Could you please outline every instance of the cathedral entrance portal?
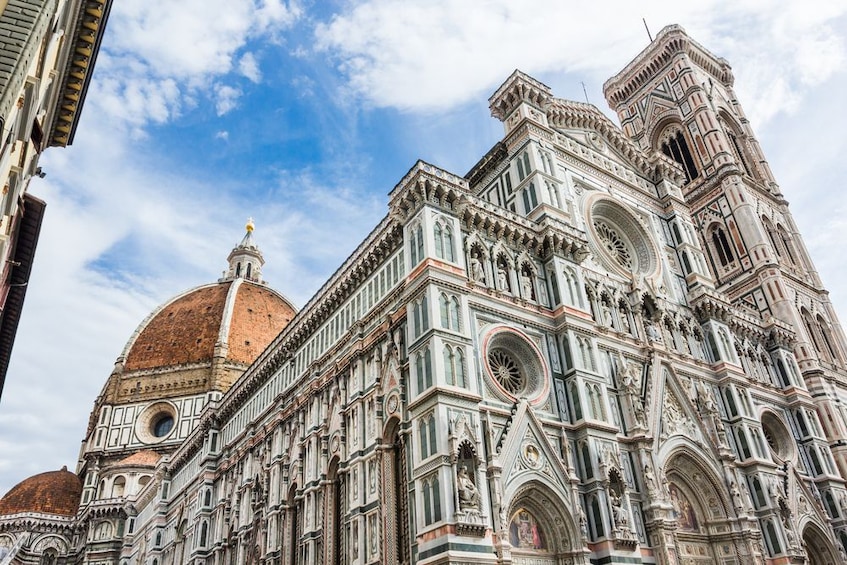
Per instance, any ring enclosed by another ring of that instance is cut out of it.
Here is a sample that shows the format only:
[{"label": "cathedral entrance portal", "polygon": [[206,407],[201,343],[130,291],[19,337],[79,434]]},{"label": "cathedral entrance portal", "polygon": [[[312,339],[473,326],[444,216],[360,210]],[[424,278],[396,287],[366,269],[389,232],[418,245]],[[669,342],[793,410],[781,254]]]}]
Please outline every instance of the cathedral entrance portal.
[{"label": "cathedral entrance portal", "polygon": [[714,533],[716,531],[728,531],[728,528],[715,525],[728,520],[729,515],[726,509],[726,497],[721,495],[721,487],[711,472],[705,470],[701,464],[688,454],[681,454],[671,459],[666,469],[668,495],[673,508],[672,515],[676,522],[676,529],[673,536],[676,545],[677,561],[692,565],[710,565],[714,563],[740,563],[737,549],[732,541]]},{"label": "cathedral entrance portal", "polygon": [[540,483],[530,482],[519,489],[515,495],[505,517],[507,521],[505,534],[511,547],[512,564],[517,565],[554,565],[564,562],[582,563],[583,555],[580,538],[575,529],[573,520],[563,500]]},{"label": "cathedral entrance portal", "polygon": [[809,525],[804,529],[802,538],[809,565],[834,565],[842,561],[836,557],[837,554],[825,535],[815,526]]}]

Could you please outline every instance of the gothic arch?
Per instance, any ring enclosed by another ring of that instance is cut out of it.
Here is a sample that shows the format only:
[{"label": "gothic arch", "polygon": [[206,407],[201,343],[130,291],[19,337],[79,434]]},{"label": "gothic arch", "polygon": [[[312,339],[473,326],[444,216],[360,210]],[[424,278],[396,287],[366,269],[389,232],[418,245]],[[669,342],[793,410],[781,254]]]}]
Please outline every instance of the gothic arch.
[{"label": "gothic arch", "polygon": [[[535,557],[538,563],[559,563],[561,558],[571,558],[577,563],[582,562],[583,551],[581,535],[566,498],[559,487],[554,485],[544,476],[539,475],[518,485],[511,485],[504,494],[503,508],[507,511],[500,517],[505,519],[501,525],[512,546],[512,556],[524,554]],[[514,543],[516,535],[521,540],[516,519],[520,520],[521,512],[525,512],[529,520],[533,519],[541,528],[539,538],[544,549],[522,548]]]},{"label": "gothic arch", "polygon": [[807,522],[802,531],[802,544],[808,558],[807,565],[835,565],[842,562],[839,555],[839,551],[822,529],[816,524]]},{"label": "gothic arch", "polygon": [[677,524],[674,536],[677,545],[683,552],[689,547],[698,547],[710,552],[714,562],[718,562],[717,557],[726,558],[725,548],[733,548],[736,558],[740,557],[737,545],[733,543],[729,534],[718,534],[711,524],[723,522],[734,516],[730,509],[734,506],[736,515],[745,505],[741,498],[742,487],[733,483],[730,487],[731,495],[720,479],[720,473],[692,447],[686,446],[675,450],[666,460],[663,470],[666,481],[667,494],[670,498]]},{"label": "gothic arch", "polygon": [[382,536],[384,563],[409,563],[411,554],[409,534],[410,530],[410,512],[407,491],[408,472],[407,467],[407,449],[406,440],[408,436],[403,433],[401,420],[396,416],[390,416],[383,429],[383,445],[386,449],[382,453],[382,497],[383,536]]}]

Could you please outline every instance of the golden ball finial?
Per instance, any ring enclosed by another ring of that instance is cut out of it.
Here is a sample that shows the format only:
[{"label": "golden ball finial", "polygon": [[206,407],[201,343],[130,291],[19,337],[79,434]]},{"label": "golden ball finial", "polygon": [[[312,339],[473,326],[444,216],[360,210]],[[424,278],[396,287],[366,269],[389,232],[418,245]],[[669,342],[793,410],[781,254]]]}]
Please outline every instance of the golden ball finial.
[{"label": "golden ball finial", "polygon": [[250,232],[254,231],[255,227],[252,217],[249,217],[245,229],[249,232]]}]

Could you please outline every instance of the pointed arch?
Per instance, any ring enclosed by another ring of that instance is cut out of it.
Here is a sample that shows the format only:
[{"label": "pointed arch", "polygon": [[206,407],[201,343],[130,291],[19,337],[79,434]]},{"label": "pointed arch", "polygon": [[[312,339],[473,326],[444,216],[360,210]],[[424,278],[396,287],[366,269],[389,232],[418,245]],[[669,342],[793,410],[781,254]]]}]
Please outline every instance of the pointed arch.
[{"label": "pointed arch", "polygon": [[[516,537],[525,540],[523,544],[513,545],[513,555],[546,555],[562,558],[574,558],[582,555],[582,545],[581,536],[574,518],[574,511],[567,502],[568,498],[543,475],[537,475],[518,486],[511,485],[504,494],[504,507],[508,509],[505,514],[507,523],[501,526],[509,537]],[[535,530],[531,527],[533,520],[536,526]],[[521,525],[529,527],[521,531]]]},{"label": "pointed arch", "polygon": [[809,565],[832,565],[841,562],[838,550],[833,542],[823,529],[816,524],[808,522],[803,529],[802,538],[804,548],[805,548]]}]

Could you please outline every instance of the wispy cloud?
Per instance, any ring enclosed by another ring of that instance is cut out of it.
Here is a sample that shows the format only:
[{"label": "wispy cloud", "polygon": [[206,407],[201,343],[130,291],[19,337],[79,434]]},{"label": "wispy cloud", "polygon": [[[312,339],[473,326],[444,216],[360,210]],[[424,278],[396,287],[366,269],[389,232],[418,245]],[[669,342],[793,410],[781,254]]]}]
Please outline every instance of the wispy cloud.
[{"label": "wispy cloud", "polygon": [[501,0],[473,3],[444,0],[425,1],[375,0],[361,3],[316,28],[317,47],[334,57],[352,92],[368,104],[405,110],[444,110],[485,94],[516,67],[531,73],[578,72],[604,78],[617,71],[646,44],[643,16],[657,29],[669,23],[680,23],[711,50],[730,59],[744,76],[748,93],[747,106],[753,108],[758,121],[765,121],[779,111],[793,111],[804,92],[830,77],[845,58],[844,36],[831,26],[847,12],[844,2],[822,2],[814,8],[787,0],[771,3],[754,0],[685,3],[661,1],[616,4],[612,10],[606,2],[579,3],[545,0],[524,4]]}]

